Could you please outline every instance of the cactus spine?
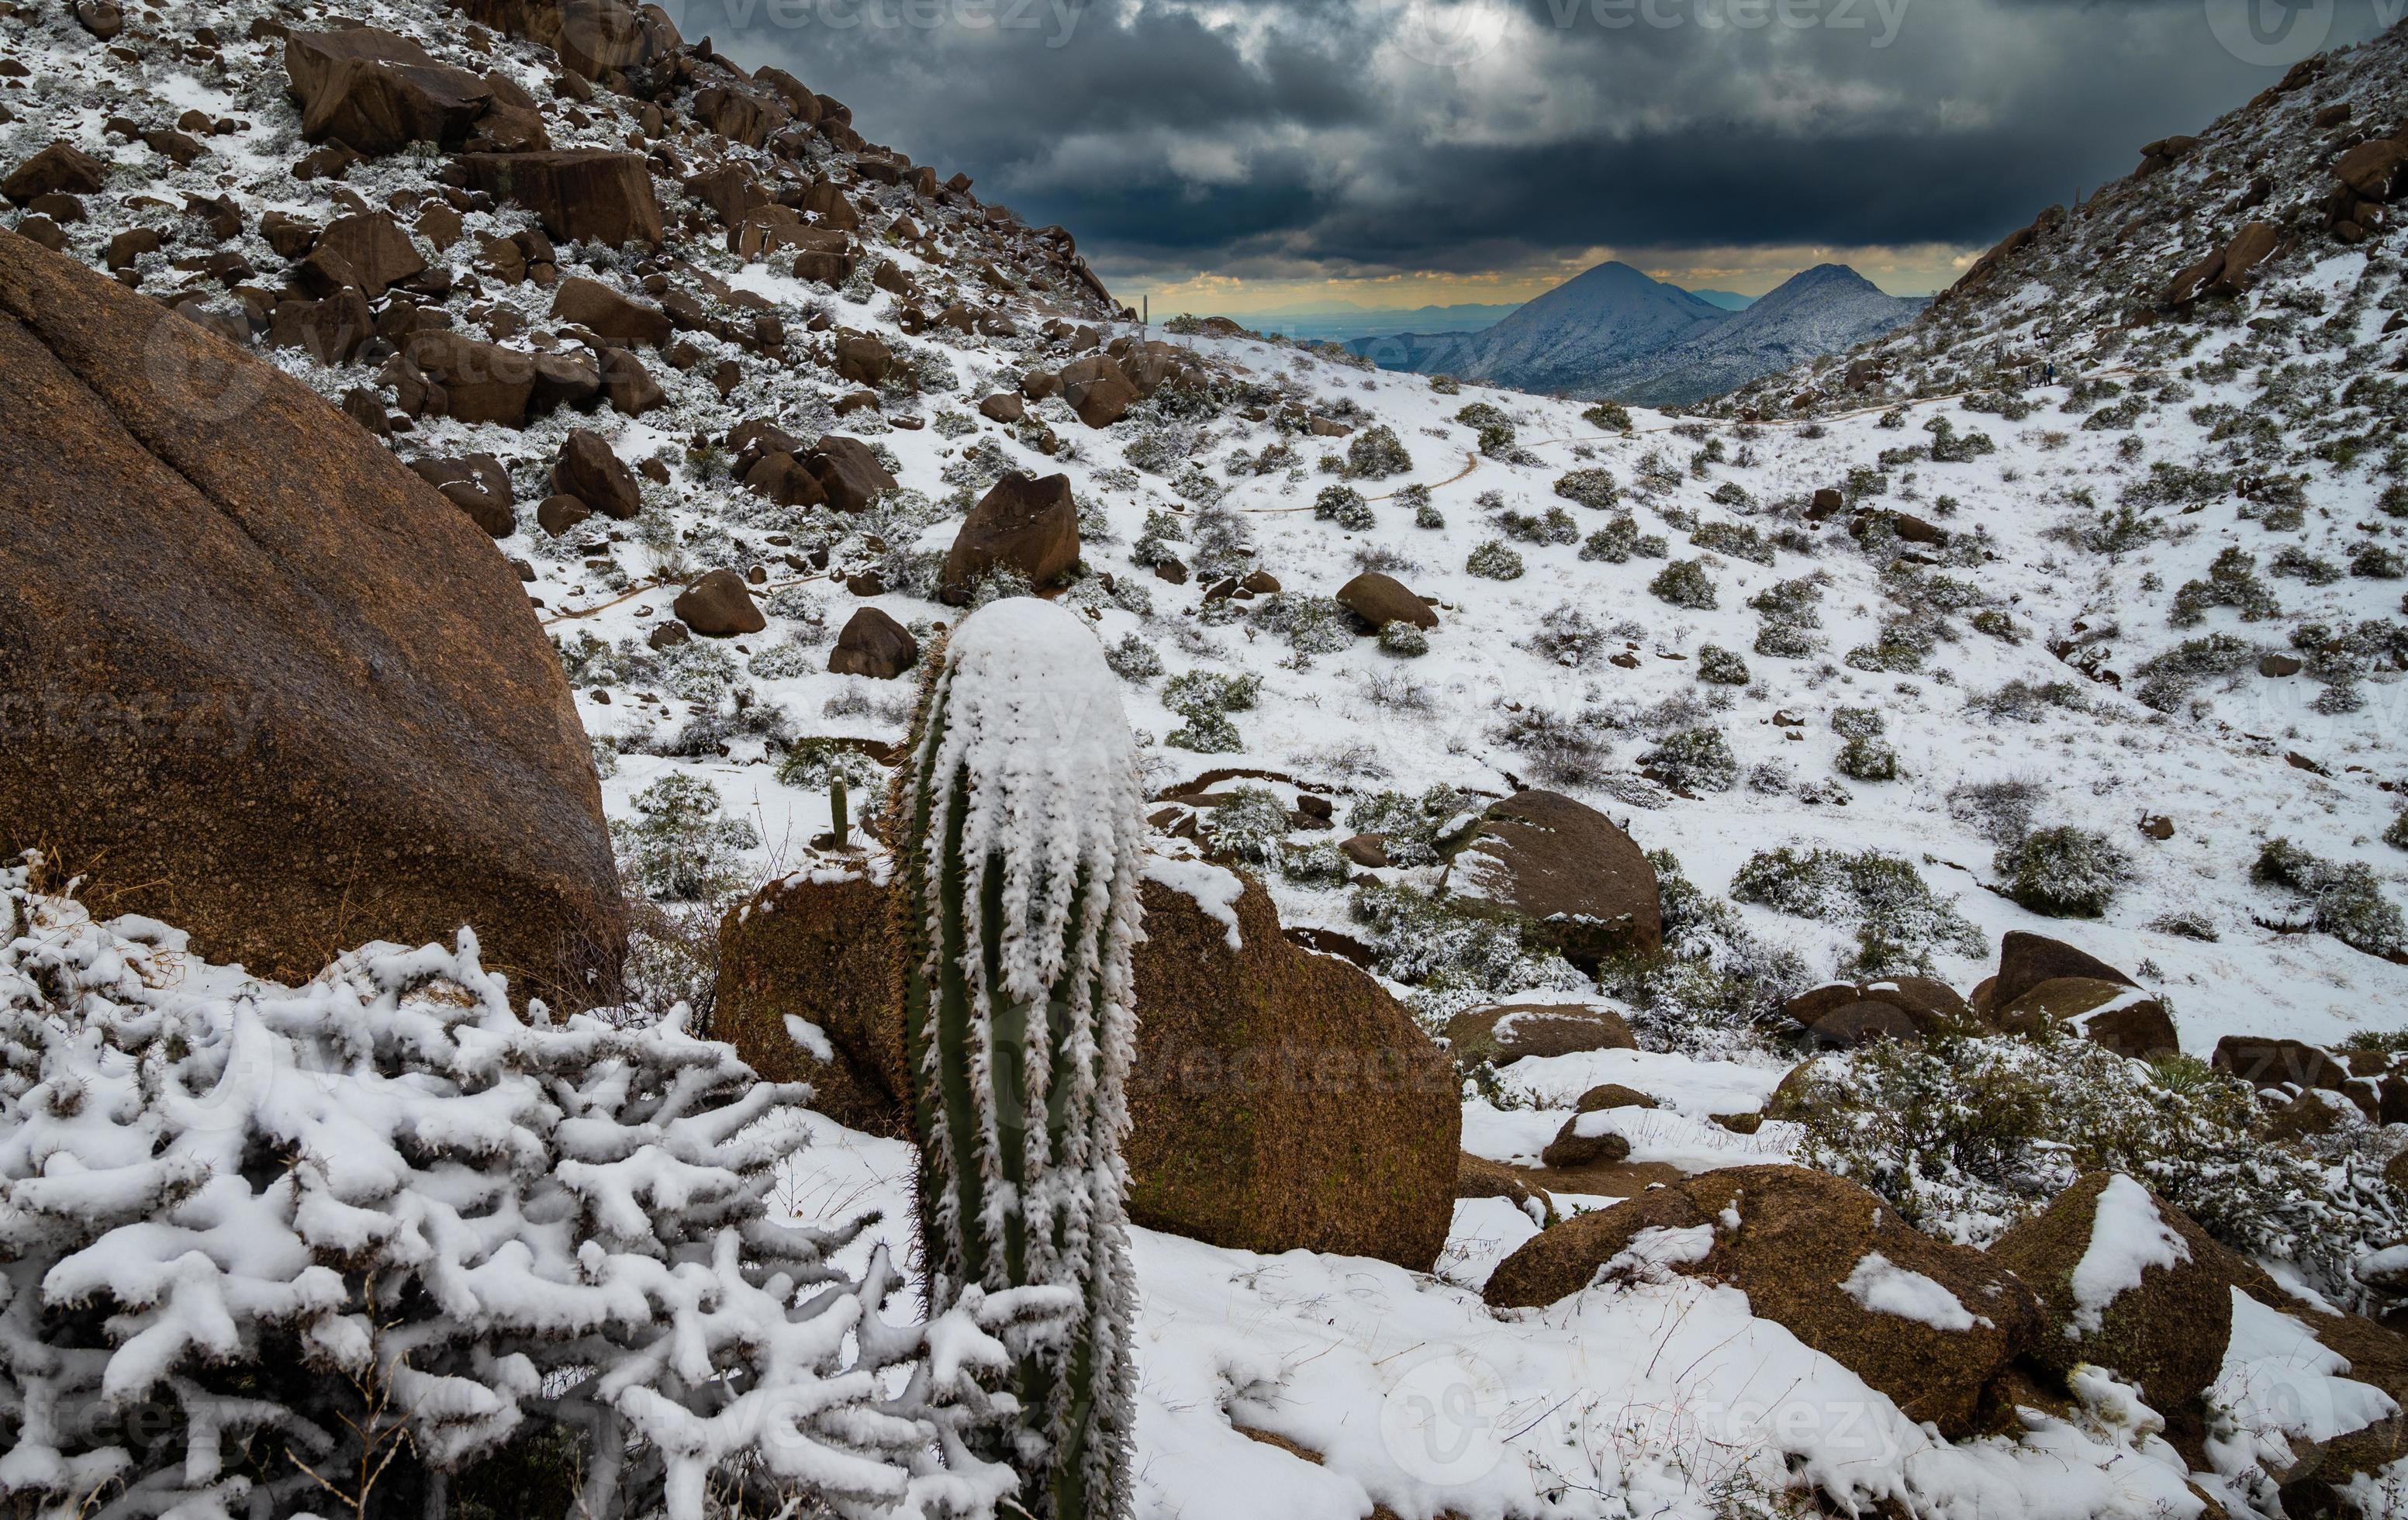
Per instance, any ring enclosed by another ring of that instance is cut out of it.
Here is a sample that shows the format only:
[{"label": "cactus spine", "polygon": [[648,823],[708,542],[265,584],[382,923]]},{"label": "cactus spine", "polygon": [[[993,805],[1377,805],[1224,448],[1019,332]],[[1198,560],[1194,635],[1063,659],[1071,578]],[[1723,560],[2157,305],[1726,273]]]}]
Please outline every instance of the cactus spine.
[{"label": "cactus spine", "polygon": [[943,1312],[967,1287],[1057,1286],[1077,1294],[1069,1323],[1013,1341],[1020,1424],[993,1452],[1023,1473],[1022,1502],[1033,1514],[1065,1520],[1124,1516],[1129,1512],[1134,1281],[1126,1241],[1124,1085],[1133,1038],[1130,966],[1144,827],[1130,733],[1099,645],[1075,616],[1031,598],[1007,598],[970,616],[932,663],[911,757],[895,797],[905,989],[904,1009],[922,1152],[920,1227],[932,1312]]}]

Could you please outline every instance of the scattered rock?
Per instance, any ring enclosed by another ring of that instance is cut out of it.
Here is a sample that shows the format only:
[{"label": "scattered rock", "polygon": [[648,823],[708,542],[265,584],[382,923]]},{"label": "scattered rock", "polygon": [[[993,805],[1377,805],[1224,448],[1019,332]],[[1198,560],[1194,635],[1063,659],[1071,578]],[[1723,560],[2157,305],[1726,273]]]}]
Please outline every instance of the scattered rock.
[{"label": "scattered rock", "polygon": [[[2024,931],[2011,931],[2003,938],[2000,970],[1992,985],[1988,1007],[2003,1009],[2043,982],[2061,977],[2092,978],[2135,988],[2138,984],[2116,969],[2065,942]],[[1976,1011],[1985,1011],[1977,1001]]]},{"label": "scattered rock", "polygon": [[1974,1016],[1969,1004],[1942,982],[1922,977],[1900,977],[1865,984],[1837,983],[1796,996],[1784,1005],[1784,1012],[1818,1048],[1848,1048],[1885,1038],[1912,1040],[1974,1024]]},{"label": "scattered rock", "polygon": [[888,680],[898,678],[918,664],[921,650],[915,638],[893,617],[873,606],[858,609],[842,630],[830,655],[827,669],[832,673]]},{"label": "scattered rock", "polygon": [[22,207],[43,195],[58,192],[83,196],[96,194],[103,189],[109,165],[60,139],[23,161],[0,183],[0,195]]},{"label": "scattered rock", "polygon": [[1876,1196],[1852,1183],[1798,1168],[1768,1165],[1716,1170],[1641,1194],[1611,1209],[1567,1221],[1526,1242],[1496,1269],[1483,1293],[1498,1308],[1543,1307],[1580,1291],[1596,1280],[1643,1280],[1665,1273],[1703,1278],[1742,1289],[1755,1315],[1774,1321],[1894,1400],[1911,1419],[1932,1422],[1950,1439],[1965,1437],[1981,1428],[1985,1392],[2041,1335],[2041,1313],[2030,1290],[1982,1252],[1932,1240],[1913,1229]]},{"label": "scattered rock", "polygon": [[506,538],[515,531],[514,493],[507,470],[493,454],[476,454],[458,458],[436,458],[415,461],[409,467],[495,539]]},{"label": "scattered rock", "polygon": [[1517,920],[1530,942],[1555,950],[1591,973],[1606,955],[1654,953],[1662,947],[1662,916],[1656,872],[1636,842],[1603,814],[1562,794],[1534,790],[1494,803],[1446,871],[1442,887],[1459,907]]},{"label": "scattered rock", "polygon": [[1425,630],[1437,628],[1440,620],[1432,608],[1395,579],[1378,572],[1363,572],[1342,585],[1335,598],[1374,633],[1390,623],[1401,622]]},{"label": "scattered rock", "polygon": [[1121,420],[1140,396],[1115,359],[1101,353],[1085,356],[1063,367],[1058,377],[1063,395],[1082,423],[1092,428],[1105,428]]},{"label": "scattered rock", "polygon": [[2149,1059],[2179,1053],[2179,1040],[2171,1017],[2158,998],[2125,983],[2076,976],[2049,979],[2007,1004],[1998,1005],[1992,1018],[1999,1028],[2010,1034],[2030,1034],[2051,1025],[2071,1031],[2128,1057]]},{"label": "scattered rock", "polygon": [[713,569],[681,592],[673,604],[672,612],[694,633],[710,638],[726,638],[760,632],[767,626],[766,619],[752,599],[743,578],[731,569]]},{"label": "scattered rock", "polygon": [[1081,552],[1076,509],[1068,477],[1059,474],[1036,480],[1017,471],[1006,474],[970,511],[945,561],[940,581],[940,599],[956,606],[967,605],[980,580],[997,570],[1014,572],[1039,589],[1057,582],[1077,565]]},{"label": "scattered rock", "polygon": [[1541,1161],[1549,1169],[1572,1169],[1625,1161],[1632,1149],[1627,1138],[1611,1129],[1600,1112],[1576,1114],[1565,1121],[1555,1139],[1542,1150]]},{"label": "scattered rock", "polygon": [[1515,1003],[1464,1012],[1450,1019],[1444,1029],[1451,1054],[1458,1067],[1467,1068],[1484,1061],[1501,1068],[1526,1057],[1559,1055],[1595,1050],[1637,1050],[1637,1041],[1626,1020],[1612,1009],[1584,1004]]},{"label": "scattered rock", "polygon": [[474,189],[524,206],[537,214],[550,237],[560,241],[595,241],[616,247],[633,243],[657,247],[665,229],[646,161],[640,155],[596,150],[561,150],[541,152],[466,154],[457,159]]},{"label": "scattered rock", "polygon": [[609,286],[585,277],[573,277],[559,282],[550,311],[555,320],[580,325],[609,342],[630,347],[661,347],[669,342],[675,331],[667,316],[656,308],[635,301]]},{"label": "scattered rock", "polygon": [[824,437],[802,462],[820,484],[828,502],[841,511],[857,512],[868,509],[884,492],[896,489],[898,483],[868,446],[853,437],[831,434]]},{"label": "scattered rock", "polygon": [[641,509],[641,492],[633,475],[605,439],[590,430],[580,428],[568,433],[552,470],[553,491],[577,497],[594,510],[618,521],[633,520]]},{"label": "scattered rock", "polygon": [[371,158],[394,153],[417,141],[458,150],[493,101],[493,89],[472,72],[437,63],[418,42],[378,28],[360,26],[321,33],[289,32],[283,50],[289,92],[300,108],[303,136],[312,143],[334,143]]}]

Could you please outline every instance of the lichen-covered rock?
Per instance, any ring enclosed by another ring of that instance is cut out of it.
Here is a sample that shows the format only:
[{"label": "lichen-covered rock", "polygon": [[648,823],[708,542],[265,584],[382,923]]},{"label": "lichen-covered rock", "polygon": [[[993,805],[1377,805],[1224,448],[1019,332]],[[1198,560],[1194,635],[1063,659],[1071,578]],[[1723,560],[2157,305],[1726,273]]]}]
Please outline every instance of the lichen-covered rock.
[{"label": "lichen-covered rock", "polygon": [[1575,965],[1592,970],[1608,955],[1654,954],[1663,946],[1661,897],[1656,869],[1634,840],[1602,813],[1562,794],[1533,789],[1493,804],[1450,866],[1443,885],[1453,902],[1469,911],[1514,919],[1529,941],[1556,950]]}]

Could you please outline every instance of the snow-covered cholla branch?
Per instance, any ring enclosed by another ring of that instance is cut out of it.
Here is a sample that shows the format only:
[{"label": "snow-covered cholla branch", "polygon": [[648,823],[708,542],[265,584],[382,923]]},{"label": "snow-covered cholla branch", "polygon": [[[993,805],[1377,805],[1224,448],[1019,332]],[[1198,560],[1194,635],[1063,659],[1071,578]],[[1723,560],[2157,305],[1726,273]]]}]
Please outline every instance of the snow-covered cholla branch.
[{"label": "snow-covered cholla branch", "polygon": [[1139,932],[1138,889],[1146,831],[1132,740],[1116,681],[1082,619],[1025,596],[993,602],[959,625],[932,677],[898,805],[907,911],[907,1030],[916,1054],[915,1100],[923,1146],[922,1231],[932,1311],[1032,1283],[1075,1289],[1083,1309],[1067,1327],[1030,1326],[1005,1332],[1023,1363],[1018,1386],[1027,1423],[1016,1459],[1028,1475],[1020,1501],[1035,1513],[1068,1520],[1124,1515],[1129,1511],[1134,1281],[1126,1240],[1124,1086],[1133,1046],[1131,950]]},{"label": "snow-covered cholla branch", "polygon": [[978,1385],[1009,1370],[1006,1342],[1069,1308],[1062,1292],[954,1293],[931,1324],[894,1325],[880,1312],[901,1276],[881,1252],[856,1279],[835,1263],[863,1227],[792,1228],[767,1217],[777,1163],[803,1143],[802,1088],[757,1083],[728,1047],[692,1039],[678,1023],[517,1015],[465,930],[456,950],[369,945],[296,990],[265,985],[186,956],[180,935],[148,921],[94,922],[71,897],[40,894],[19,866],[0,872],[0,1509],[65,1516],[436,1513],[446,1484],[511,1441],[570,1434],[581,1513],[701,1517],[709,1494],[766,1514],[800,1494],[844,1514],[987,1514],[1016,1484],[1011,1470],[970,1455],[977,1423],[1015,1418],[1016,1404]]}]

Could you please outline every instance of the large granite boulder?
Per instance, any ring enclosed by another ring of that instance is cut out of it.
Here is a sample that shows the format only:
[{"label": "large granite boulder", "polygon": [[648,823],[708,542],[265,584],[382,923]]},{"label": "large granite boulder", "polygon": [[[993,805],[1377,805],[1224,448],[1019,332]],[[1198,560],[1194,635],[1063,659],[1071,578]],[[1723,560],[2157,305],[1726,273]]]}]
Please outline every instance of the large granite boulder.
[{"label": "large granite boulder", "polygon": [[954,606],[968,605],[982,578],[997,571],[1014,572],[1037,589],[1054,585],[1077,566],[1081,552],[1077,513],[1068,476],[1058,474],[1036,480],[1015,470],[1005,475],[969,512],[945,560],[940,581],[940,598]]},{"label": "large granite boulder", "polygon": [[588,1001],[614,984],[621,934],[618,883],[589,750],[561,671],[510,566],[473,522],[336,408],[271,366],[79,265],[0,232],[0,708],[11,720],[0,783],[0,851],[44,848],[120,911],[153,914],[191,931],[195,952],[276,979],[308,979],[337,950],[373,939],[418,944],[475,926],[487,961],[523,989]]},{"label": "large granite boulder", "polygon": [[1656,872],[1636,842],[1602,813],[1561,794],[1533,789],[1493,804],[1447,870],[1443,886],[1454,901],[1469,910],[1516,920],[1534,942],[1557,950],[1575,965],[1592,971],[1607,955],[1656,953],[1662,945],[1661,900]]}]

